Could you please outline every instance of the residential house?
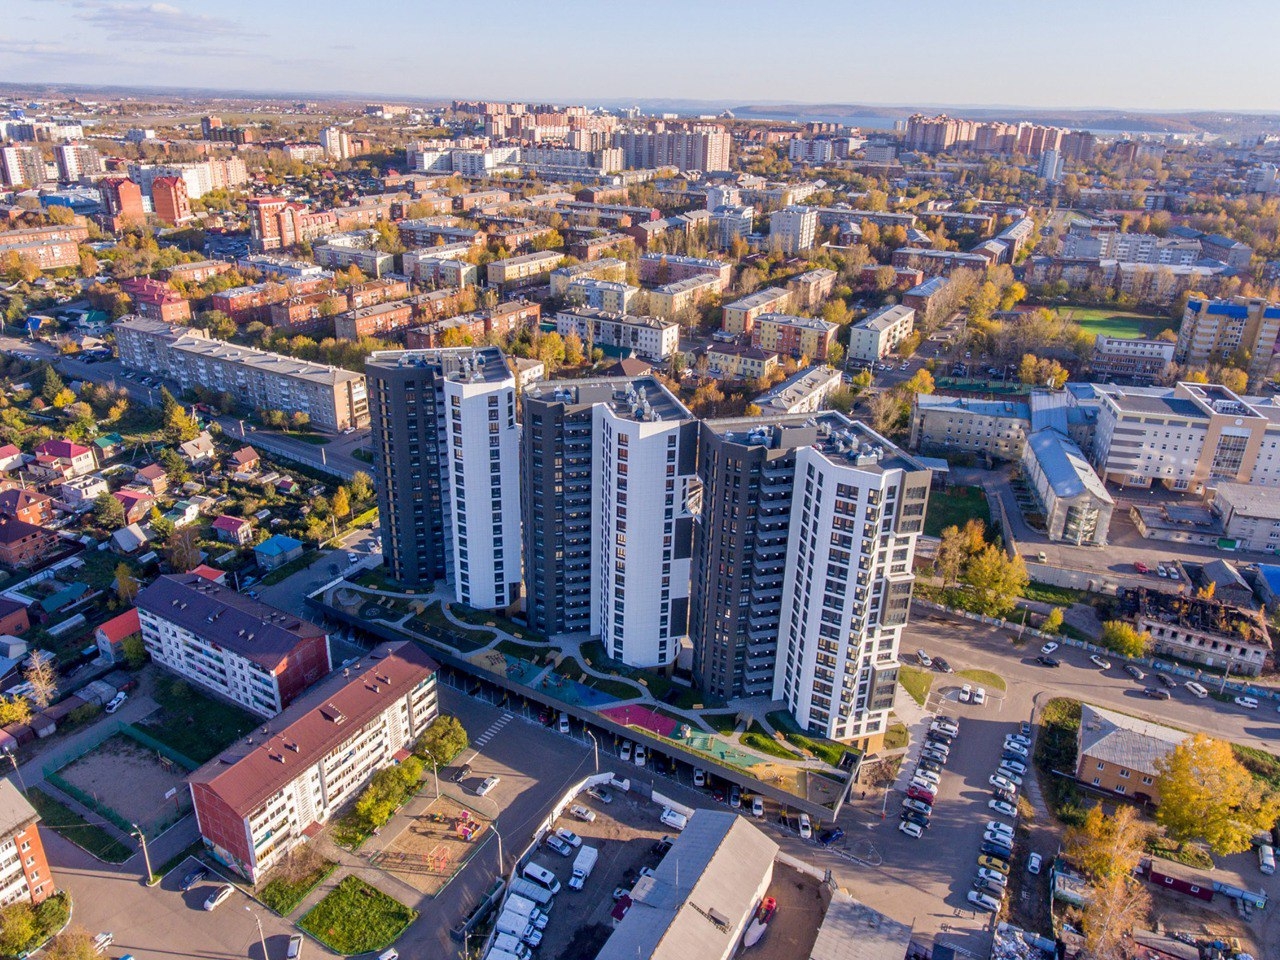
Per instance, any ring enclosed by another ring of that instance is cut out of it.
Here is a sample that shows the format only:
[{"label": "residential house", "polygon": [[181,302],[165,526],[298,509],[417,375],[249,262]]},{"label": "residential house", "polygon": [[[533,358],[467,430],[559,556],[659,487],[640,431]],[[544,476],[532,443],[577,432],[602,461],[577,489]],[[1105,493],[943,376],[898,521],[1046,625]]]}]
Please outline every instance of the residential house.
[{"label": "residential house", "polygon": [[211,435],[206,431],[202,431],[197,437],[179,445],[179,452],[188,463],[196,465],[212,459],[215,452],[215,448]]},{"label": "residential house", "polygon": [[91,474],[64,481],[60,487],[61,502],[70,510],[78,512],[90,509],[96,497],[103,493],[110,493],[109,485],[105,479],[95,474]]},{"label": "residential house", "polygon": [[98,467],[91,448],[65,440],[47,440],[35,448],[36,464],[48,471],[48,476],[59,479],[66,479],[91,473]]},{"label": "residential house", "polygon": [[149,493],[139,490],[133,490],[126,488],[112,494],[124,507],[126,524],[136,523],[144,520],[150,516],[151,510],[155,503],[155,498]]},{"label": "residential house", "polygon": [[149,542],[149,537],[147,533],[138,523],[134,522],[122,528],[111,535],[112,548],[123,554],[133,554]]},{"label": "residential house", "polygon": [[242,546],[249,543],[253,535],[252,523],[247,519],[223,514],[214,520],[212,526],[216,533],[218,540]]},{"label": "residential house", "polygon": [[175,527],[187,526],[198,519],[200,511],[199,504],[192,500],[180,499],[175,501],[170,510],[166,512],[164,516],[173,523]]},{"label": "residential house", "polygon": [[143,467],[135,472],[133,482],[140,485],[150,491],[153,495],[158,496],[168,491],[168,479],[167,472],[158,464],[154,463]]},{"label": "residential house", "polygon": [[12,570],[28,567],[39,561],[51,551],[57,540],[57,536],[39,527],[13,517],[0,516],[0,564]]},{"label": "residential house", "polygon": [[30,621],[26,605],[6,597],[0,597],[0,635],[13,636],[19,636],[30,627]]},{"label": "residential house", "polygon": [[124,659],[123,643],[128,637],[140,634],[141,630],[139,613],[136,607],[131,608],[98,626],[94,634],[100,656],[109,662],[119,662]]},{"label": "residential house", "polygon": [[255,560],[260,569],[267,571],[273,570],[301,556],[304,551],[304,545],[299,541],[281,534],[276,534],[254,547]]},{"label": "residential house", "polygon": [[1076,777],[1081,782],[1144,802],[1159,804],[1159,792],[1155,782],[1158,772],[1156,764],[1189,736],[1186,732],[1084,703],[1081,707],[1081,720],[1078,735]]},{"label": "residential house", "polygon": [[125,445],[123,437],[117,433],[108,433],[95,439],[92,444],[95,449],[98,464],[104,464],[122,452]]},{"label": "residential house", "polygon": [[12,444],[6,444],[0,447],[0,472],[7,473],[19,468],[23,465],[25,459],[18,447]]},{"label": "residential house", "polygon": [[16,488],[0,492],[0,515],[13,517],[36,526],[47,526],[54,518],[53,498],[34,489]]},{"label": "residential house", "polygon": [[260,468],[261,462],[259,456],[252,446],[246,446],[231,454],[227,459],[226,467],[236,474],[249,474],[257,472]]}]

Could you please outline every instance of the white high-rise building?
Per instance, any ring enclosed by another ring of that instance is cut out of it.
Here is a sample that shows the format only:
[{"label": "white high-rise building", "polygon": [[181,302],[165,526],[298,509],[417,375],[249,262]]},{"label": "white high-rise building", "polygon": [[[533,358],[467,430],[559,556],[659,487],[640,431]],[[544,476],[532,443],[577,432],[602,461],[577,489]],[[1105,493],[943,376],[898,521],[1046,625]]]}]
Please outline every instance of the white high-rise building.
[{"label": "white high-rise building", "polygon": [[347,133],[339,127],[330,126],[322,130],[320,136],[320,141],[327,158],[333,160],[341,160],[349,158],[351,154],[349,139]]},{"label": "white high-rise building", "polygon": [[1051,183],[1059,181],[1063,175],[1064,159],[1057,149],[1047,149],[1041,155],[1038,167],[1038,176]]},{"label": "white high-rise building", "polygon": [[770,215],[770,238],[772,247],[788,255],[794,255],[814,247],[818,222],[817,210],[801,206],[790,206],[774,212]]},{"label": "white high-rise building", "polygon": [[844,429],[830,429],[817,443],[797,450],[773,699],[786,701],[801,726],[825,737],[875,746],[883,740],[896,689],[900,634],[908,619],[914,576],[912,570],[915,543],[922,530],[932,474],[922,464],[861,423],[852,422]]}]

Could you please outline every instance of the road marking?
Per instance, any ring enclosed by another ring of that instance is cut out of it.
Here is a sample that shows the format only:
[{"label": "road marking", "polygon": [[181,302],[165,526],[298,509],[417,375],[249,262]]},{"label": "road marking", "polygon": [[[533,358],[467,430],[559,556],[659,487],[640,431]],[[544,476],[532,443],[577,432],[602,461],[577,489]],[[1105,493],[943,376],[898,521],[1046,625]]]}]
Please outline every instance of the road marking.
[{"label": "road marking", "polygon": [[492,723],[473,743],[473,747],[480,748],[487,744],[496,734],[512,720],[514,719],[514,715],[510,713],[504,713],[502,717]]}]

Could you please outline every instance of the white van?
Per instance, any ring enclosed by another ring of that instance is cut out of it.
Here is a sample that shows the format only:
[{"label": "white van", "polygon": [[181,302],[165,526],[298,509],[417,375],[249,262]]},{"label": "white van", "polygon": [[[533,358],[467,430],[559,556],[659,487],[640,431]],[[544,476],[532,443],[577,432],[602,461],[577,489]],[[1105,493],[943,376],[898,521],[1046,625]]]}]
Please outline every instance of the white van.
[{"label": "white van", "polygon": [[1276,869],[1275,849],[1269,844],[1263,844],[1258,848],[1259,868],[1262,873],[1268,875],[1274,874]]},{"label": "white van", "polygon": [[523,877],[533,883],[543,888],[553,895],[560,893],[561,885],[552,872],[535,863],[529,863],[522,870]]},{"label": "white van", "polygon": [[1200,684],[1192,681],[1184,684],[1184,688],[1198,699],[1203,699],[1208,697],[1208,690]]},{"label": "white van", "polygon": [[670,808],[664,808],[660,818],[661,822],[665,825],[679,831],[683,831],[686,827],[688,823],[688,817]]}]

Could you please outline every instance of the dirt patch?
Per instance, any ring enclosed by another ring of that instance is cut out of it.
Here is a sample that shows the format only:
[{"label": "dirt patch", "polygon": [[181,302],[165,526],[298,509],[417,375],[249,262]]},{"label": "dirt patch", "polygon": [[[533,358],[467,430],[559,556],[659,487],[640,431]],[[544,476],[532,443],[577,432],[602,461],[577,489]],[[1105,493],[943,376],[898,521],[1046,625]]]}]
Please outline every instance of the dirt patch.
[{"label": "dirt patch", "polygon": [[754,960],[789,960],[810,955],[826,910],[826,900],[823,896],[821,881],[781,864],[775,864],[772,880],[765,895],[777,900],[777,910],[759,944],[750,951]]},{"label": "dirt patch", "polygon": [[1265,919],[1264,912],[1255,910],[1252,924],[1236,915],[1234,900],[1218,894],[1212,903],[1206,903],[1187,897],[1161,891],[1149,886],[1153,893],[1152,916],[1154,928],[1167,933],[1182,932],[1190,933],[1198,939],[1220,939],[1229,942],[1232,937],[1240,940],[1240,949],[1257,957],[1263,957],[1260,926]]},{"label": "dirt patch", "polygon": [[[105,740],[96,748],[59,771],[60,776],[129,822],[139,824],[146,830],[158,825],[172,823],[178,815],[190,808],[190,795],[184,784],[185,771],[175,763],[121,734],[117,734]],[[176,791],[171,798],[165,796],[170,790]]]},{"label": "dirt patch", "polygon": [[433,802],[418,816],[382,851],[373,858],[373,864],[428,896],[433,896],[441,890],[487,837],[490,820],[447,797],[442,797]]}]

